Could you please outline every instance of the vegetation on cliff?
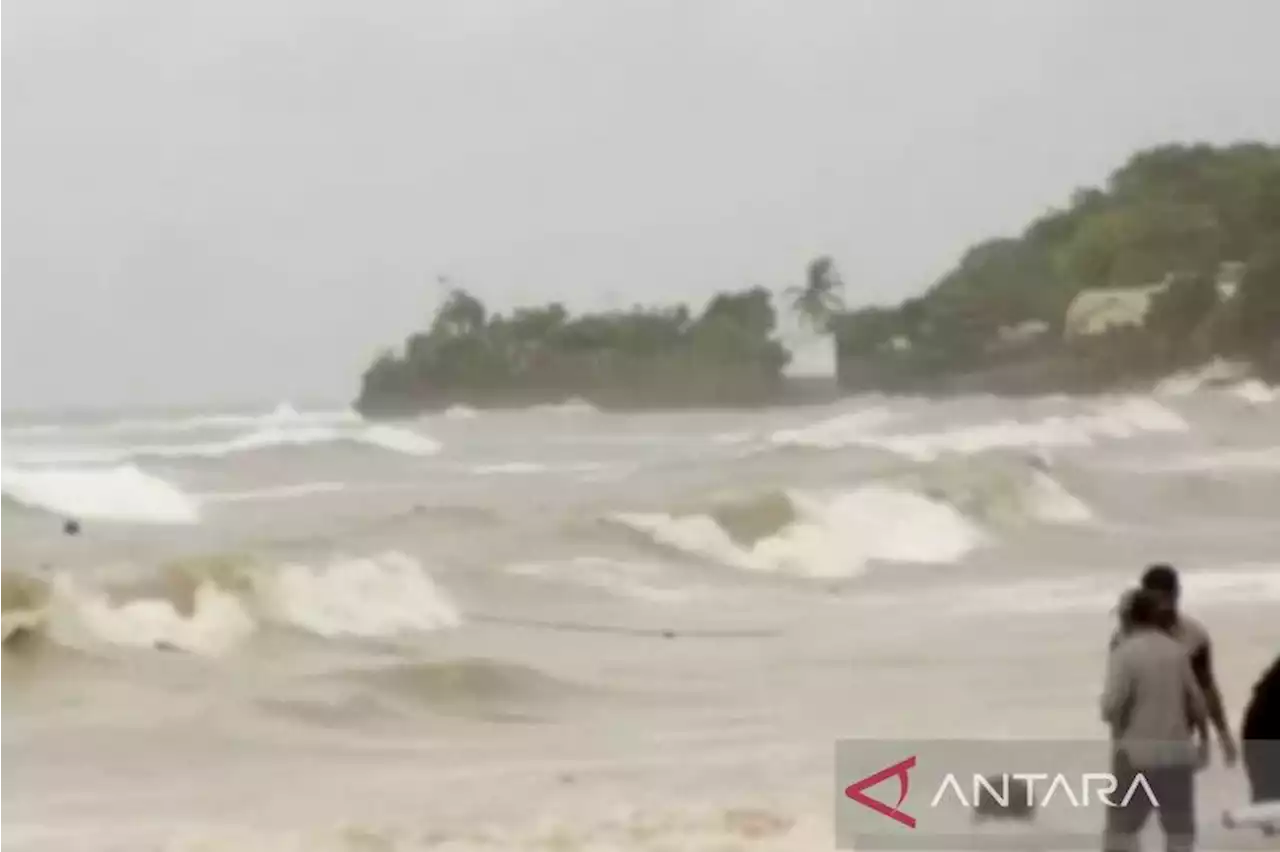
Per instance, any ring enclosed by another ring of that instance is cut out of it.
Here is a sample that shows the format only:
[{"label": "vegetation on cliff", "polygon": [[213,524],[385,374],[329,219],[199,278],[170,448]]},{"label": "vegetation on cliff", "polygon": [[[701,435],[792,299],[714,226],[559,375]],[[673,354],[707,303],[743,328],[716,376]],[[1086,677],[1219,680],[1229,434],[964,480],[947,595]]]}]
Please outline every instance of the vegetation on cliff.
[{"label": "vegetation on cliff", "polygon": [[[994,370],[1036,358],[1057,367],[1054,379],[1041,374],[1032,381],[1095,387],[1154,376],[1220,356],[1250,359],[1265,372],[1276,369],[1277,341],[1280,337],[1280,148],[1256,143],[1223,147],[1170,145],[1139,152],[1113,174],[1103,188],[1077,191],[1067,206],[1038,217],[1017,237],[993,239],[972,247],[953,268],[922,295],[893,306],[869,307],[835,316],[832,322],[848,386],[928,386],[960,374]],[[1150,300],[1145,322],[1064,342],[1067,308],[1081,291],[1099,288],[1133,288],[1162,284]],[[1223,280],[1232,269],[1244,270],[1238,283]]]},{"label": "vegetation on cliff", "polygon": [[686,305],[571,315],[561,303],[519,308],[508,315],[489,312],[483,303],[465,290],[454,289],[437,312],[428,330],[408,337],[402,355],[385,351],[365,373],[357,407],[366,414],[408,414],[458,403],[510,405],[577,397],[612,406],[754,404],[777,398],[789,352],[775,338],[777,316],[770,291],[760,287],[716,294],[697,316]]},{"label": "vegetation on cliff", "polygon": [[[1263,375],[1280,380],[1280,146],[1242,144],[1226,147],[1169,145],[1137,153],[1101,187],[1075,192],[1067,206],[1043,214],[1018,235],[979,243],[926,292],[895,305],[844,310],[844,283],[830,257],[810,261],[802,284],[783,290],[787,305],[810,329],[836,337],[841,383],[849,390],[944,390],[964,378],[978,376],[974,389],[1042,392],[1103,389],[1168,373],[1219,357],[1252,361]],[[496,314],[466,290],[453,289],[426,330],[409,336],[401,353],[385,352],[365,372],[357,407],[367,414],[409,414],[452,404],[517,405],[574,397],[614,406],[749,405],[779,400],[789,354],[776,337],[777,316],[770,291],[759,287],[716,294],[699,314],[682,305],[572,315],[558,302]],[[1070,306],[1082,292],[1138,293],[1137,321],[1073,334]]]}]

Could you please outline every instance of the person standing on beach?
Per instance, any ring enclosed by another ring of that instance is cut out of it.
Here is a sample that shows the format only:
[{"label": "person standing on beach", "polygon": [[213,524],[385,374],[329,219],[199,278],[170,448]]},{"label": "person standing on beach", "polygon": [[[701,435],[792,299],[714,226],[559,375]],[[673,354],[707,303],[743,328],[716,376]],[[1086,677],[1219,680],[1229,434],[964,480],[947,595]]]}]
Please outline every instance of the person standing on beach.
[{"label": "person standing on beach", "polygon": [[1212,664],[1212,646],[1208,632],[1198,621],[1180,611],[1180,581],[1177,571],[1168,564],[1154,564],[1147,568],[1141,579],[1141,588],[1154,594],[1171,614],[1170,634],[1182,644],[1188,653],[1192,669],[1205,699],[1209,720],[1216,734],[1225,766],[1230,767],[1235,765],[1238,755],[1237,745],[1226,716],[1225,706],[1218,687]]},{"label": "person standing on beach", "polygon": [[1170,634],[1174,616],[1159,595],[1142,589],[1130,598],[1127,616],[1129,629],[1109,655],[1101,705],[1101,717],[1110,726],[1113,739],[1113,770],[1117,790],[1131,790],[1141,775],[1151,795],[1141,791],[1106,809],[1104,852],[1130,852],[1153,809],[1157,812],[1169,852],[1189,852],[1195,845],[1195,772],[1204,763],[1203,744],[1197,746],[1192,732],[1205,724],[1207,705],[1182,644]]}]

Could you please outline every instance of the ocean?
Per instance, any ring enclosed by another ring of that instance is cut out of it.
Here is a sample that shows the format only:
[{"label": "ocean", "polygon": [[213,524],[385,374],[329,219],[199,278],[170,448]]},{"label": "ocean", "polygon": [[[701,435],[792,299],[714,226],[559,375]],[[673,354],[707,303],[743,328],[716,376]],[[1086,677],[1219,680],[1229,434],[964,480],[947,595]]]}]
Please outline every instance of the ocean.
[{"label": "ocean", "polygon": [[[1212,388],[1181,380],[1144,394],[1024,399],[855,397],[827,405],[747,411],[607,413],[577,401],[505,412],[457,409],[410,421],[369,424],[350,411],[276,410],[5,419],[3,434],[3,848],[17,850],[831,850],[834,742],[844,737],[1103,738],[1097,707],[1114,602],[1149,561],[1170,561],[1183,572],[1186,607],[1210,629],[1228,710],[1237,721],[1254,681],[1280,648],[1280,392],[1253,381]],[[1243,799],[1243,779],[1223,772],[1222,799]]]}]

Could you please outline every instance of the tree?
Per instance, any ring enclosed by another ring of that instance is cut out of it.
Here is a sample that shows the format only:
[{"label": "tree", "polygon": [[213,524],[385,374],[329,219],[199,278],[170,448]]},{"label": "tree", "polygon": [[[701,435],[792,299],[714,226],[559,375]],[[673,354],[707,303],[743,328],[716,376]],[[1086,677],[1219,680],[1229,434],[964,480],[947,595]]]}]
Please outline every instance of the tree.
[{"label": "tree", "polygon": [[1197,274],[1178,277],[1162,292],[1153,298],[1144,320],[1144,326],[1151,343],[1158,355],[1158,362],[1163,368],[1172,369],[1206,357],[1209,345],[1204,335],[1198,334],[1219,304],[1218,293],[1213,279],[1206,275]]},{"label": "tree", "polygon": [[1237,331],[1238,343],[1246,352],[1271,364],[1280,344],[1280,234],[1277,234],[1273,244],[1262,248],[1252,260],[1241,284],[1237,298],[1240,306]]},{"label": "tree", "polygon": [[364,373],[357,409],[367,413],[407,414],[457,402],[480,404],[509,400],[523,405],[537,398],[553,400],[569,394],[595,400],[663,404],[756,403],[772,401],[780,389],[781,373],[790,355],[773,337],[777,317],[769,290],[757,287],[740,291],[715,293],[697,319],[686,305],[631,308],[573,316],[559,303],[517,308],[508,315],[490,314],[482,302],[461,289],[452,290],[438,309],[427,331],[408,335],[402,358],[386,352]]},{"label": "tree", "polygon": [[807,266],[804,286],[790,286],[785,292],[791,300],[791,308],[804,323],[817,332],[829,333],[832,317],[843,309],[843,281],[830,256],[823,256],[810,261]]},{"label": "tree", "polygon": [[476,333],[485,326],[486,310],[482,302],[463,289],[452,289],[435,316],[431,330],[432,335],[449,336],[463,336]]},{"label": "tree", "polygon": [[[1098,386],[1214,355],[1245,357],[1260,365],[1280,361],[1280,259],[1274,246],[1280,239],[1280,146],[1248,143],[1223,147],[1167,145],[1136,153],[1099,188],[1075,190],[1065,207],[1051,210],[1031,222],[1018,236],[980,241],[914,303],[899,308],[899,334],[912,342],[909,353],[894,352],[895,369],[904,358],[914,359],[920,373],[937,377],[1007,365],[1022,356],[992,346],[1003,329],[1034,320],[1046,323],[1051,333],[1038,338],[1037,358],[1087,361]],[[1142,287],[1169,283],[1152,304],[1145,325],[1064,345],[1056,334],[1071,301],[1085,289]],[[866,353],[886,327],[868,315],[831,324],[842,353]],[[1225,263],[1242,262],[1247,270],[1236,298],[1220,299],[1215,285]]]}]

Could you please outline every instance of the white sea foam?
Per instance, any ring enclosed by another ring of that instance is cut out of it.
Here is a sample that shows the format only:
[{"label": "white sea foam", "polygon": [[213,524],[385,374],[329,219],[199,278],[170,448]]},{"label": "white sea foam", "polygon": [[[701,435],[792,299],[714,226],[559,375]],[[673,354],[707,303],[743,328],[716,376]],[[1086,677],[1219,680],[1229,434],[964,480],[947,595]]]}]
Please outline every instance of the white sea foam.
[{"label": "white sea foam", "polygon": [[1154,392],[1157,396],[1170,397],[1190,396],[1208,386],[1217,385],[1240,380],[1248,374],[1249,368],[1247,364],[1219,359],[1197,368],[1177,373],[1167,377],[1158,383]]},{"label": "white sea foam", "polygon": [[473,408],[463,405],[454,405],[449,407],[443,412],[443,416],[449,419],[461,420],[464,419],[473,419],[478,416],[478,412]]},{"label": "white sea foam", "polygon": [[1088,505],[1072,494],[1056,480],[1043,472],[1037,471],[1032,476],[1029,490],[1030,508],[1034,516],[1044,521],[1067,524],[1088,522],[1094,515]]},{"label": "white sea foam", "polygon": [[278,448],[311,446],[332,443],[352,443],[415,456],[426,456],[438,453],[442,446],[432,438],[405,426],[375,425],[340,426],[330,425],[290,424],[267,426],[231,439],[191,444],[152,444],[121,447],[40,447],[6,450],[22,465],[64,465],[115,464],[144,459],[217,459],[237,454]]},{"label": "white sea foam", "polygon": [[362,417],[352,409],[300,411],[286,401],[267,413],[226,412],[169,417],[132,418],[103,422],[32,424],[6,428],[5,433],[12,436],[34,436],[64,433],[147,433],[160,434],[222,429],[243,430],[290,424],[331,425],[360,423]]},{"label": "white sea foam", "polygon": [[456,605],[416,560],[396,551],[365,557],[337,557],[324,564],[249,565],[226,587],[227,576],[209,576],[196,583],[190,608],[159,595],[120,599],[64,573],[54,575],[42,617],[54,641],[82,648],[102,644],[143,648],[162,647],[204,655],[221,655],[235,648],[267,623],[288,626],[327,638],[352,637],[375,638],[454,627],[462,621]]},{"label": "white sea foam", "polygon": [[696,556],[745,570],[815,577],[838,577],[859,574],[872,561],[931,563],[954,563],[985,541],[985,534],[953,507],[912,492],[879,485],[869,485],[847,492],[825,495],[791,492],[787,494],[796,511],[796,520],[774,533],[747,545],[734,540],[709,514],[675,516],[663,513],[626,513],[613,516],[616,521],[651,536],[655,541]]},{"label": "white sea foam", "polygon": [[54,580],[47,619],[49,632],[55,640],[75,647],[101,643],[144,648],[163,646],[204,655],[219,655],[232,649],[256,630],[256,624],[239,598],[208,583],[196,589],[191,614],[183,614],[169,599],[147,598],[115,602],[102,592],[79,585],[67,575],[59,575]]},{"label": "white sea foam", "polygon": [[269,619],[294,626],[322,636],[387,637],[409,632],[426,631],[457,626],[461,619],[456,606],[415,559],[398,552],[388,552],[372,557],[336,559],[323,566],[288,564],[256,574],[253,581],[258,602]]},{"label": "white sea foam", "polygon": [[1258,405],[1263,405],[1273,403],[1280,399],[1280,389],[1266,384],[1257,379],[1250,379],[1235,385],[1232,389],[1232,393],[1245,401]]},{"label": "white sea foam", "polygon": [[273,486],[230,492],[213,492],[200,495],[199,498],[202,504],[248,502],[271,500],[283,500],[320,494],[336,493],[346,490],[347,486],[342,482],[318,481]]},{"label": "white sea foam", "polygon": [[598,409],[588,401],[576,397],[572,397],[562,402],[533,405],[526,410],[532,412],[543,412],[570,415],[598,414]]},{"label": "white sea foam", "polygon": [[106,468],[4,469],[2,473],[4,495],[25,505],[76,518],[159,524],[190,524],[199,520],[199,502],[172,484],[130,465]]},{"label": "white sea foam", "polygon": [[870,416],[845,422],[840,417],[800,429],[774,433],[774,443],[831,449],[854,446],[879,448],[921,461],[933,460],[946,453],[965,454],[1008,448],[1089,446],[1100,438],[1123,439],[1149,434],[1185,432],[1189,426],[1178,414],[1147,397],[1130,397],[1094,405],[1094,413],[1051,417],[1030,421],[1009,419],[958,427],[931,433],[890,433],[876,428],[883,420]]},{"label": "white sea foam", "polygon": [[839,414],[805,426],[779,430],[770,435],[770,441],[776,445],[805,447],[823,449],[833,449],[858,444],[874,433],[875,429],[895,418],[893,412],[883,406]]}]

